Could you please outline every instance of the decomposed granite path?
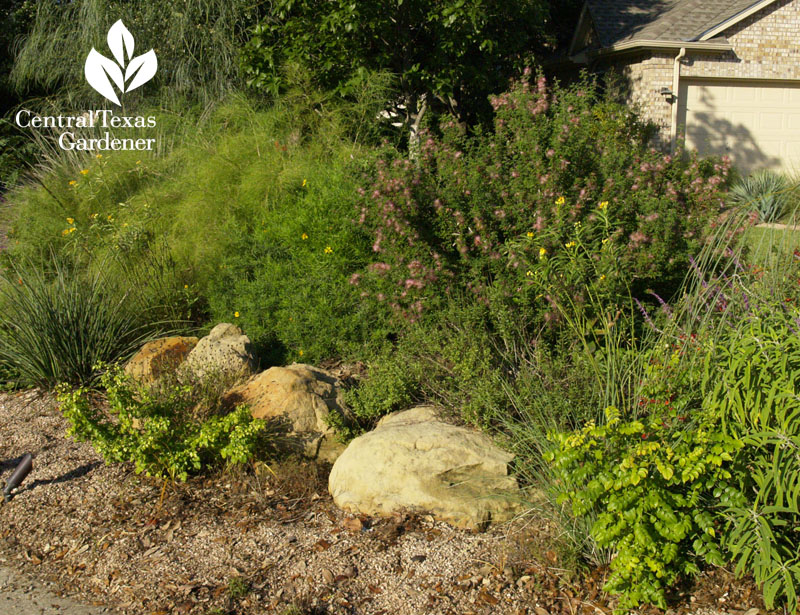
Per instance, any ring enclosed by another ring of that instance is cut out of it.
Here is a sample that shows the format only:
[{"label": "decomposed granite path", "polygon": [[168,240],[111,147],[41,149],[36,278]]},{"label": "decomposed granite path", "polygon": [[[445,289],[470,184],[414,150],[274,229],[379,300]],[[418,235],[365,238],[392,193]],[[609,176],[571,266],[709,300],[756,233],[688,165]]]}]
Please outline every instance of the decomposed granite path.
[{"label": "decomposed granite path", "polygon": [[82,605],[70,599],[59,597],[40,582],[34,581],[23,575],[11,569],[2,567],[2,555],[0,555],[0,615],[112,615],[112,611],[106,607],[93,607]]}]

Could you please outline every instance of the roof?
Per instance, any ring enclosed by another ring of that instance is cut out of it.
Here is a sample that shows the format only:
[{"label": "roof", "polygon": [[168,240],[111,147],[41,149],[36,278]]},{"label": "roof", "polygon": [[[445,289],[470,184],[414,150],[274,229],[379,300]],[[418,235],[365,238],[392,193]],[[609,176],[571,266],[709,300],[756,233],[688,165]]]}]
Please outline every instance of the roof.
[{"label": "roof", "polygon": [[707,40],[775,0],[710,0],[588,0],[586,5],[601,47],[607,48],[621,44],[639,41],[700,41]]}]

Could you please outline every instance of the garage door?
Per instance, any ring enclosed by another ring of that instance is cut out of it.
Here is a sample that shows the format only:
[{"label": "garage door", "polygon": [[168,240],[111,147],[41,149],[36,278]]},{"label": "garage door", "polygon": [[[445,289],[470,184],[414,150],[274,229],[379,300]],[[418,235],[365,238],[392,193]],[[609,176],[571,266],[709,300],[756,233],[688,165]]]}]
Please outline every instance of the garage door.
[{"label": "garage door", "polygon": [[773,83],[760,81],[694,80],[687,79],[681,82],[678,102],[679,106],[678,119],[679,129],[685,126],[686,146],[704,154],[729,155],[740,171],[747,173],[759,168],[800,171],[800,84]]}]

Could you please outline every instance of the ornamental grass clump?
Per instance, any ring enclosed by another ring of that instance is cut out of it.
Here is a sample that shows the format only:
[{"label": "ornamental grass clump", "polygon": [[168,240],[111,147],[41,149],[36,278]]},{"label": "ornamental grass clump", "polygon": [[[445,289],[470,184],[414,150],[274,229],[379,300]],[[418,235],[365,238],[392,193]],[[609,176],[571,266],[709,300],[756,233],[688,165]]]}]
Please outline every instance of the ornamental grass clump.
[{"label": "ornamental grass clump", "polygon": [[82,275],[72,270],[66,261],[53,257],[48,261],[49,267],[45,270],[24,261],[8,263],[0,272],[0,305],[2,309],[0,320],[0,364],[10,371],[19,385],[50,389],[63,382],[74,384],[93,384],[100,374],[95,366],[100,361],[117,361],[127,359],[147,341],[164,335],[178,326],[178,322],[156,321],[153,308],[142,301],[135,289],[122,290],[108,282],[101,273]]}]

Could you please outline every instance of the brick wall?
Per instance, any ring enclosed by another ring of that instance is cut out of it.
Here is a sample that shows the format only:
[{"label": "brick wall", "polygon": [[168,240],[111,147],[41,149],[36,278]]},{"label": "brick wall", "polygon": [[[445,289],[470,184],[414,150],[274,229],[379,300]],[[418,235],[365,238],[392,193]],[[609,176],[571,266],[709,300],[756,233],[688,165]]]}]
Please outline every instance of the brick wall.
[{"label": "brick wall", "polygon": [[[797,80],[800,86],[800,0],[780,0],[751,16],[721,34],[733,45],[733,51],[723,54],[703,54],[688,51],[681,67],[681,77],[748,79],[776,79]],[[673,53],[654,53],[617,62],[612,67],[628,81],[630,102],[637,107],[644,118],[653,122],[658,126],[656,145],[669,147],[672,106],[660,92],[663,87],[672,87],[674,59],[678,50]]]}]

